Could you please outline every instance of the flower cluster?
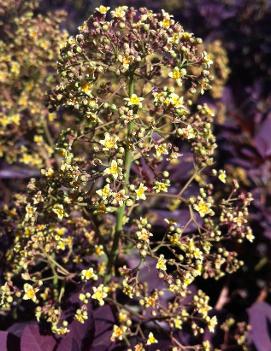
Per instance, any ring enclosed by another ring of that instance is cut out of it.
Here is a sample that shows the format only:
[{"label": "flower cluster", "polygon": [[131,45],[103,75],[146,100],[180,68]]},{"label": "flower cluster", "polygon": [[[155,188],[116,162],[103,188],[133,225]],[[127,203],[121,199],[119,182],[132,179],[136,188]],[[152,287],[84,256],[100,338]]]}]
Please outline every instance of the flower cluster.
[{"label": "flower cluster", "polygon": [[[5,274],[5,282],[1,288],[1,307],[8,310],[28,299],[36,305],[36,319],[50,322],[53,332],[60,335],[68,332],[71,319],[83,323],[87,320],[89,303],[100,307],[106,303],[114,306],[118,321],[113,327],[111,340],[125,345],[132,350],[143,350],[153,344],[159,344],[160,333],[167,333],[168,349],[176,351],[184,348],[181,331],[184,327],[193,335],[192,350],[210,349],[210,344],[203,337],[205,331],[213,332],[217,322],[210,314],[211,307],[208,296],[200,289],[193,295],[193,287],[199,277],[217,279],[238,269],[242,263],[238,261],[236,252],[226,249],[226,241],[253,240],[247,221],[247,209],[251,200],[251,196],[239,192],[237,182],[230,182],[223,170],[217,172],[214,168],[215,137],[212,131],[214,112],[207,104],[198,104],[197,100],[211,85],[210,71],[212,62],[200,39],[188,32],[164,10],[156,14],[145,8],[138,10],[122,6],[110,11],[110,7],[100,6],[89,20],[80,27],[80,34],[70,38],[63,49],[58,63],[59,83],[51,97],[51,108],[65,110],[74,115],[77,123],[61,133],[55,149],[56,164],[42,170],[42,179],[28,183],[29,193],[21,220],[16,226],[14,242],[6,256],[8,270]],[[72,292],[76,291],[76,308],[65,314],[61,313]],[[220,181],[230,194],[224,198],[217,194],[212,183]],[[175,170],[185,163],[189,164],[187,175],[174,181]],[[155,287],[145,278],[149,273],[156,282]],[[16,282],[21,278],[25,282],[22,286]]]},{"label": "flower cluster", "polygon": [[0,14],[1,18],[0,31],[0,90],[1,94],[0,111],[0,157],[9,163],[18,162],[35,167],[40,168],[49,163],[50,158],[53,151],[54,135],[57,129],[55,124],[56,114],[50,114],[45,103],[45,92],[54,85],[56,80],[56,63],[61,45],[66,40],[67,34],[60,29],[60,24],[63,20],[64,16],[62,12],[58,12],[45,15],[36,15],[35,11],[38,5],[36,1],[31,0],[27,2],[8,0],[0,2]]}]

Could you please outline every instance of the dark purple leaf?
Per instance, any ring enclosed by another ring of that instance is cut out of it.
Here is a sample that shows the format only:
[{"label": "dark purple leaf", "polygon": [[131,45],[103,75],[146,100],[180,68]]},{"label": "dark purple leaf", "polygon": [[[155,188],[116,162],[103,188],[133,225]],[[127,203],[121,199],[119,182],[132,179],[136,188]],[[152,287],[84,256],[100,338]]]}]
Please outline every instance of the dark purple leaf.
[{"label": "dark purple leaf", "polygon": [[100,307],[94,311],[95,333],[95,335],[93,343],[88,351],[107,351],[111,349],[112,345],[112,343],[110,339],[112,334],[113,324],[115,323],[115,319],[110,306],[109,305],[105,305],[105,306]]},{"label": "dark purple leaf", "polygon": [[257,302],[252,305],[248,310],[249,318],[249,322],[251,326],[251,333],[250,331],[251,340],[255,346],[258,351],[264,351],[271,350],[271,336],[269,332],[268,325],[271,321],[271,306],[265,302]]},{"label": "dark purple leaf", "polygon": [[7,345],[8,336],[8,332],[4,331],[0,331],[0,350],[2,351],[6,351],[8,350]]},{"label": "dark purple leaf", "polygon": [[0,169],[0,178],[4,179],[17,178],[22,179],[27,178],[36,177],[40,175],[40,173],[38,170],[29,168],[23,168],[15,166],[5,166]]},{"label": "dark purple leaf", "polygon": [[22,334],[21,341],[21,351],[53,351],[56,344],[56,342],[53,336],[47,335],[42,335],[40,332],[38,324],[34,323],[32,323],[25,327]]},{"label": "dark purple leaf", "polygon": [[8,331],[0,331],[0,351],[20,351],[20,343],[19,338]]},{"label": "dark purple leaf", "polygon": [[271,124],[271,113],[266,119],[261,126],[261,127],[256,135],[254,140],[256,147],[258,151],[262,157],[266,157],[271,156],[271,140],[270,136]]},{"label": "dark purple leaf", "polygon": [[83,324],[77,321],[73,321],[69,326],[70,332],[66,336],[62,338],[57,348],[57,351],[84,351],[88,350],[93,341],[94,335],[94,325],[92,308],[89,308],[88,313],[89,319]]}]

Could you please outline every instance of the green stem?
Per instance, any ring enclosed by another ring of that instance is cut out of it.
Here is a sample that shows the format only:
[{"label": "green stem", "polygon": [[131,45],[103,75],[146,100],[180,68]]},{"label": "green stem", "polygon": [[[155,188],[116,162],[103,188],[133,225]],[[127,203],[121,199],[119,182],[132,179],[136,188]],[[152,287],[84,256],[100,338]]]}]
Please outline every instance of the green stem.
[{"label": "green stem", "polygon": [[[108,273],[110,274],[113,266],[114,266],[116,260],[120,237],[123,227],[123,223],[125,212],[125,204],[119,208],[117,212],[115,231],[111,252],[109,257],[108,266]],[[129,143],[129,139],[131,135],[133,128],[133,121],[129,121],[127,129],[127,143],[125,151],[124,164],[124,177],[125,189],[128,189],[130,174],[131,167],[133,160],[133,154],[130,148]],[[134,72],[132,71],[129,76],[129,83],[128,87],[129,91],[129,98],[134,92]]]}]

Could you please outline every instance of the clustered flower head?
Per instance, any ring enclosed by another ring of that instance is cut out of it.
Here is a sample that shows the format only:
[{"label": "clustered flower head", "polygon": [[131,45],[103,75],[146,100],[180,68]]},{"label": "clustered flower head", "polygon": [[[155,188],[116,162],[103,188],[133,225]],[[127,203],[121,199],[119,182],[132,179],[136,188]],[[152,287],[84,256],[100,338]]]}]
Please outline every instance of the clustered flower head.
[{"label": "clustered flower head", "polygon": [[0,107],[0,157],[9,163],[19,162],[34,167],[41,168],[48,163],[53,151],[54,134],[57,129],[55,124],[56,114],[50,114],[45,104],[46,91],[56,83],[56,63],[61,45],[67,39],[67,34],[60,29],[60,24],[63,20],[64,14],[59,12],[43,15],[35,15],[38,5],[36,0],[23,1],[3,0],[0,3],[0,14],[1,18],[0,29],[0,92],[1,96]]},{"label": "clustered flower head", "polygon": [[[200,40],[189,33],[164,10],[156,14],[145,8],[137,9],[121,6],[111,11],[109,7],[101,6],[80,28],[79,34],[70,38],[61,52],[61,58],[58,63],[59,83],[51,97],[51,108],[65,109],[76,116],[77,123],[61,133],[55,152],[57,164],[42,171],[42,179],[29,182],[29,196],[25,202],[24,216],[17,226],[14,242],[6,257],[10,269],[1,288],[1,304],[4,310],[9,310],[23,300],[31,300],[36,306],[36,316],[38,320],[44,319],[51,324],[54,333],[63,334],[68,332],[71,318],[83,323],[88,319],[88,305],[101,306],[107,303],[115,308],[118,322],[112,329],[112,341],[125,343],[130,350],[145,350],[150,345],[158,343],[161,330],[167,332],[170,350],[184,350],[179,333],[185,327],[195,336],[194,350],[208,350],[210,345],[202,336],[206,330],[214,332],[217,318],[209,316],[211,308],[208,296],[201,289],[193,296],[191,286],[197,282],[197,277],[218,279],[225,274],[236,271],[241,265],[236,253],[226,249],[225,241],[253,239],[247,220],[247,208],[252,198],[248,194],[240,193],[236,182],[230,183],[224,171],[213,169],[216,141],[212,131],[214,112],[207,104],[197,104],[197,97],[211,87],[210,68],[212,63]],[[63,301],[68,298],[71,284],[77,293],[77,307],[68,318],[62,313]],[[173,182],[173,173],[189,154],[190,167],[185,179]],[[216,179],[229,189],[229,197],[221,199],[212,185],[212,179]],[[145,277],[148,271],[158,282],[154,289]],[[16,283],[19,276],[25,281],[23,288]],[[158,232],[159,211],[164,213]]]}]

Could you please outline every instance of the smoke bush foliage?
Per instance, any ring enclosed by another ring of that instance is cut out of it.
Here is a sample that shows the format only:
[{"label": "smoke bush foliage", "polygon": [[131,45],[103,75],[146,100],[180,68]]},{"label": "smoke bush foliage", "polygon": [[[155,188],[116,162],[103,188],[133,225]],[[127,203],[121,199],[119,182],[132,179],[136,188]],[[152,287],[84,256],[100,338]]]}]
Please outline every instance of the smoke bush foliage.
[{"label": "smoke bush foliage", "polygon": [[[212,60],[205,50],[201,40],[188,32],[165,11],[156,14],[145,8],[138,10],[122,6],[112,11],[107,7],[101,5],[80,28],[79,34],[70,38],[62,49],[58,65],[59,84],[50,95],[50,109],[65,111],[75,116],[75,123],[61,133],[55,149],[54,163],[42,170],[42,177],[29,183],[27,196],[17,195],[12,211],[6,209],[6,229],[13,240],[5,258],[4,275],[5,281],[1,288],[1,309],[7,313],[26,303],[34,304],[37,321],[47,321],[56,335],[68,334],[73,319],[84,324],[88,319],[89,306],[110,305],[117,320],[111,330],[111,341],[132,350],[146,350],[153,344],[159,348],[162,335],[166,335],[168,350],[209,350],[211,346],[204,334],[214,331],[217,321],[210,313],[212,308],[208,296],[194,285],[198,279],[219,278],[225,274],[234,272],[242,265],[230,244],[254,239],[246,220],[251,195],[240,192],[236,181],[230,181],[224,171],[215,169],[213,160],[216,144],[212,129],[215,114],[207,104],[197,104],[198,98],[212,86]],[[229,195],[223,198],[212,185],[217,181],[222,183]],[[179,180],[175,175],[179,167],[187,167],[187,175]],[[217,43],[213,51],[221,50]]]}]

